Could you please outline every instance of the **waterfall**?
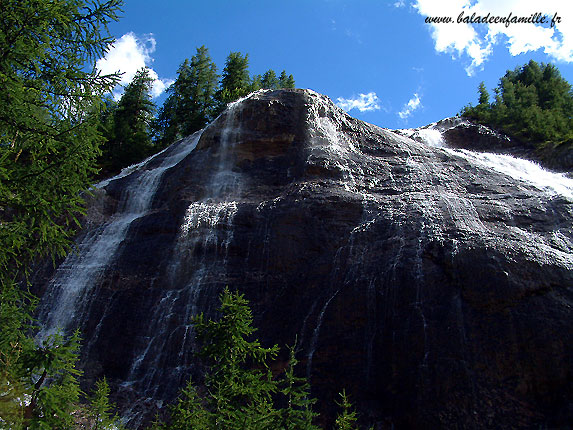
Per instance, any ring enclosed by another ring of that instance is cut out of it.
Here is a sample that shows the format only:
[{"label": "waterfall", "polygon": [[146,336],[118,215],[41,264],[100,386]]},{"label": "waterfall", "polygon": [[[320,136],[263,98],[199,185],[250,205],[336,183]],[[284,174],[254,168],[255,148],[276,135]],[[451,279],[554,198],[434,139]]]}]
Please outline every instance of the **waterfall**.
[{"label": "waterfall", "polygon": [[[198,302],[217,303],[216,297],[221,290],[217,288],[206,288],[220,284],[219,280],[225,276],[229,247],[233,238],[233,220],[238,210],[240,193],[243,185],[241,174],[233,170],[235,159],[234,147],[240,137],[240,129],[235,125],[242,110],[242,99],[229,105],[223,120],[219,144],[211,149],[215,167],[203,197],[197,201],[190,202],[183,218],[175,244],[170,266],[167,270],[167,282],[172,288],[163,292],[154,306],[147,325],[147,333],[138,343],[128,376],[123,384],[123,389],[132,390],[151,399],[161,397],[165,392],[179,387],[189,375],[193,356],[196,351],[191,320],[199,311]],[[139,417],[137,411],[127,411],[125,415],[135,425]],[[210,127],[220,126],[220,121],[215,121]]]},{"label": "waterfall", "polygon": [[573,180],[560,173],[551,172],[543,168],[533,161],[517,158],[509,155],[490,153],[480,153],[463,149],[446,149],[451,153],[459,155],[480,165],[489,167],[499,172],[526,183],[551,194],[555,194],[564,196],[573,200]]},{"label": "waterfall", "polygon": [[450,154],[461,157],[477,165],[492,169],[543,191],[573,199],[573,179],[569,178],[563,174],[552,172],[543,168],[538,164],[532,161],[515,157],[510,155],[486,152],[479,152],[463,149],[447,148],[442,134],[444,130],[435,124],[423,128],[399,130],[399,133],[423,142],[429,146],[442,148]]},{"label": "waterfall", "polygon": [[125,237],[132,223],[146,214],[149,210],[163,174],[183,160],[196,146],[202,133],[199,132],[178,142],[169,148],[137,165],[136,167],[145,167],[153,160],[163,157],[159,164],[146,170],[132,168],[125,170],[117,176],[96,185],[102,188],[114,180],[132,175],[128,186],[121,196],[118,205],[118,211],[104,224],[90,231],[75,244],[76,248],[57,269],[50,282],[40,304],[39,317],[42,327],[39,338],[43,339],[60,329],[67,331],[74,329],[89,305],[90,292],[97,286]]}]

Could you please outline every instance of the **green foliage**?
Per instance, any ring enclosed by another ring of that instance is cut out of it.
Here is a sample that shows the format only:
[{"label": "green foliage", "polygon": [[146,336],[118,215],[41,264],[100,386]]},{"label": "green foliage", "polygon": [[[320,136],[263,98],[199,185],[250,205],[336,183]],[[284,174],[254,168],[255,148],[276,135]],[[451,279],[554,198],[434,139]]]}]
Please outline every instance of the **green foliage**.
[{"label": "green foliage", "polygon": [[215,95],[218,104],[218,108],[217,112],[220,113],[225,107],[229,103],[247,95],[252,91],[251,81],[249,76],[248,65],[248,54],[243,56],[240,52],[231,52],[226,59],[226,64],[223,70],[220,86]]},{"label": "green foliage", "polygon": [[573,95],[570,84],[562,78],[557,68],[551,64],[539,64],[532,60],[527,64],[510,72],[509,69],[501,79],[498,86],[495,90],[495,102],[489,103],[489,95],[482,81],[479,87],[479,104],[475,107],[470,105],[461,110],[461,115],[475,120],[479,122],[499,129],[508,134],[519,138],[524,141],[536,143],[540,147],[550,143],[556,145],[573,142]]},{"label": "green foliage", "polygon": [[20,285],[26,278],[34,261],[49,256],[55,259],[64,256],[70,245],[70,238],[79,224],[75,216],[83,211],[82,192],[90,186],[101,137],[98,131],[98,113],[102,97],[117,81],[117,75],[103,76],[95,74],[92,66],[104,53],[112,39],[102,34],[101,29],[117,17],[120,0],[86,2],[77,0],[44,1],[40,0],[4,0],[0,9],[0,164],[0,355],[0,415],[4,421],[0,425],[11,428],[66,428],[69,423],[69,406],[79,395],[74,367],[78,340],[76,335],[67,341],[57,335],[38,347],[30,336],[34,331],[32,314],[35,301]]},{"label": "green foliage", "polygon": [[294,369],[298,363],[295,352],[295,346],[289,348],[289,359],[287,367],[285,371],[284,378],[280,383],[279,390],[284,396],[286,401],[286,407],[279,410],[279,428],[287,430],[317,430],[320,428],[312,424],[313,420],[319,415],[311,409],[316,402],[316,399],[310,397],[310,385],[306,379],[295,375]]},{"label": "green foliage", "polygon": [[77,378],[81,373],[75,368],[79,349],[79,335],[77,331],[71,338],[65,339],[59,334],[48,337],[40,346],[36,346],[31,338],[22,338],[18,346],[18,359],[10,363],[9,372],[2,373],[2,383],[8,390],[1,392],[0,429],[64,429],[71,428],[73,424],[72,412],[77,403],[80,392]]},{"label": "green foliage", "polygon": [[357,418],[356,412],[352,410],[352,405],[349,400],[344,390],[340,394],[341,400],[337,403],[342,409],[341,413],[337,417],[335,423],[335,430],[353,430],[357,428],[356,424]]},{"label": "green foliage", "polygon": [[268,71],[264,73],[261,79],[261,88],[268,89],[274,89],[278,88],[279,84],[279,81],[274,70],[270,69]]},{"label": "green foliage", "polygon": [[175,404],[170,407],[171,418],[169,424],[161,423],[159,420],[153,423],[151,430],[208,430],[214,428],[213,420],[214,416],[211,412],[207,410],[204,404],[191,380],[189,380],[187,386],[181,390],[179,398]]},{"label": "green foliage", "polygon": [[480,96],[479,97],[479,105],[488,105],[489,103],[489,94],[487,90],[483,81],[479,84],[478,91]]},{"label": "green foliage", "polygon": [[31,392],[31,400],[25,411],[25,421],[29,429],[62,429],[71,427],[73,423],[72,413],[78,403],[80,391],[77,377],[81,374],[75,367],[77,363],[80,343],[79,333],[77,331],[72,337],[66,340],[59,333],[50,337],[39,347],[27,350],[23,357],[23,378],[28,378],[28,386],[26,391]]},{"label": "green foliage", "polygon": [[272,394],[277,391],[276,382],[272,380],[272,374],[267,363],[276,357],[279,347],[263,348],[257,340],[248,340],[256,330],[252,326],[252,315],[245,297],[237,293],[231,293],[226,289],[221,298],[221,319],[217,321],[205,321],[202,314],[194,319],[197,338],[202,345],[201,355],[209,365],[210,370],[206,376],[205,383],[210,396],[207,400],[208,406],[215,416],[217,428],[239,429],[246,428],[268,428],[268,424],[273,421],[275,414],[272,405]]},{"label": "green foliage", "polygon": [[[202,314],[194,319],[196,335],[202,346],[200,354],[208,365],[209,369],[205,377],[205,393],[201,396],[195,386],[190,382],[182,392],[178,401],[171,409],[171,424],[155,423],[153,429],[159,430],[208,429],[261,429],[317,430],[312,421],[316,415],[311,408],[315,401],[309,398],[309,386],[305,379],[294,376],[294,367],[297,363],[294,352],[294,348],[290,348],[290,362],[282,380],[274,379],[268,364],[277,357],[278,349],[276,345],[270,348],[262,347],[258,340],[250,340],[257,329],[252,327],[252,314],[243,295],[225,290],[221,297],[220,320],[206,322]],[[281,402],[287,406],[283,408],[275,406]]]},{"label": "green foliage", "polygon": [[151,135],[150,127],[155,107],[150,95],[152,80],[146,67],[137,72],[133,79],[126,87],[123,95],[115,107],[109,102],[107,106],[110,113],[109,118],[104,118],[107,122],[103,122],[101,126],[106,133],[107,140],[103,146],[101,161],[102,166],[106,172],[115,172],[124,167],[142,160],[152,152]]},{"label": "green foliage", "polygon": [[98,153],[97,118],[85,113],[99,104],[101,97],[115,82],[116,76],[100,76],[86,70],[85,64],[93,61],[103,54],[111,39],[100,35],[99,28],[109,21],[115,19],[119,1],[94,2],[88,5],[81,1],[4,0],[0,9],[1,28],[0,35],[0,271],[4,280],[14,280],[36,257],[50,254],[61,257],[67,250],[70,226],[74,224],[73,215],[82,210],[82,200],[78,193],[89,186],[90,175],[95,172],[94,161]]},{"label": "green foliage", "polygon": [[294,78],[292,74],[287,76],[285,71],[283,70],[280,75],[279,78],[278,88],[295,88],[295,82]]},{"label": "green foliage", "polygon": [[253,90],[262,89],[274,89],[291,88],[295,88],[295,83],[294,79],[292,75],[287,75],[285,70],[282,71],[279,77],[277,77],[275,71],[270,69],[262,75],[257,75],[253,78],[252,85]]},{"label": "green foliage", "polygon": [[154,150],[162,149],[176,140],[189,135],[203,128],[225,109],[227,104],[247,95],[251,92],[260,89],[295,88],[294,78],[283,70],[278,78],[271,68],[263,75],[256,75],[250,78],[248,68],[248,55],[237,52],[231,52],[226,59],[226,64],[217,88],[217,67],[210,57],[206,46],[201,46],[191,60],[186,59],[178,69],[176,81],[167,89],[168,95],[152,124],[154,145]]},{"label": "green foliage", "polygon": [[214,97],[218,77],[216,65],[209,56],[208,49],[202,46],[197,51],[190,61],[186,59],[179,68],[177,80],[168,89],[169,95],[161,109],[154,123],[155,142],[162,148],[172,143],[177,139],[189,135],[205,126],[214,118],[216,105]]},{"label": "green foliage", "polygon": [[[157,117],[152,121],[152,132],[155,145],[157,149],[164,148],[176,141],[180,137],[178,120],[176,114],[178,99],[171,93],[166,99],[163,105],[159,109]],[[172,91],[173,86],[168,87],[168,94]]]},{"label": "green foliage", "polygon": [[89,403],[87,407],[88,418],[92,425],[89,430],[107,430],[112,429],[120,430],[124,429],[116,415],[112,413],[114,405],[109,402],[109,396],[110,390],[105,378],[96,383],[95,391],[89,399]]}]

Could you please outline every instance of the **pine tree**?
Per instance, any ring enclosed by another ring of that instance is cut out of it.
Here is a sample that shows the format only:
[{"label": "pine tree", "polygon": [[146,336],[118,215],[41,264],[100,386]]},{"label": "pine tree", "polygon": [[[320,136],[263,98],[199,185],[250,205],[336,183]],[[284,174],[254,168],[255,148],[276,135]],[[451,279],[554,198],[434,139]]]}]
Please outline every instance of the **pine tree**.
[{"label": "pine tree", "polygon": [[288,430],[319,430],[319,427],[312,424],[313,420],[319,415],[312,410],[313,405],[316,403],[316,399],[310,397],[310,385],[306,378],[298,377],[295,374],[295,368],[298,363],[295,352],[296,345],[289,348],[289,362],[282,381],[280,391],[285,397],[286,403],[286,407],[280,409],[280,415],[278,428]]},{"label": "pine tree", "polygon": [[262,88],[262,75],[258,74],[259,75],[254,75],[251,80],[251,89],[252,91],[256,91]]},{"label": "pine tree", "polygon": [[337,417],[335,423],[335,430],[353,430],[357,428],[356,425],[357,417],[356,412],[352,410],[352,406],[344,389],[340,394],[341,399],[339,403],[337,403],[342,409],[341,413]]},{"label": "pine tree", "polygon": [[180,395],[175,404],[170,406],[170,419],[168,424],[162,422],[158,420],[153,423],[151,430],[186,430],[190,429],[197,430],[209,430],[217,427],[215,417],[211,412],[206,409],[204,400],[199,395],[196,387],[190,379],[187,386],[180,391]]},{"label": "pine tree", "polygon": [[215,114],[215,105],[214,94],[216,89],[218,76],[216,65],[211,59],[205,46],[201,46],[191,60],[190,71],[188,78],[188,82],[180,89],[181,99],[180,111],[178,113],[179,121],[182,123],[181,130],[184,136],[189,135],[201,129],[213,119]]},{"label": "pine tree", "polygon": [[217,112],[220,113],[225,107],[229,103],[247,95],[251,90],[251,82],[248,69],[248,54],[243,56],[240,52],[231,52],[227,58],[225,68],[224,67],[219,89],[215,95],[218,104],[218,108]]},{"label": "pine tree", "polygon": [[276,416],[272,403],[272,394],[277,391],[277,385],[268,366],[269,361],[275,358],[279,347],[263,348],[258,340],[249,340],[256,330],[252,325],[252,314],[243,295],[230,292],[227,288],[221,296],[220,321],[205,321],[202,314],[194,319],[197,338],[202,345],[201,356],[207,360],[210,370],[206,376],[205,383],[208,391],[211,395],[207,400],[208,409],[214,414],[218,428],[235,429],[254,428],[268,428]]},{"label": "pine tree", "polygon": [[137,72],[133,79],[126,87],[124,92],[113,113],[113,126],[107,141],[103,147],[103,158],[109,162],[109,170],[117,171],[124,167],[142,160],[152,152],[150,128],[155,106],[151,99],[151,90],[152,80],[146,67]]},{"label": "pine tree", "polygon": [[489,94],[487,90],[483,81],[479,84],[478,90],[479,94],[479,105],[489,105]]},{"label": "pine tree", "polygon": [[[244,296],[226,289],[221,296],[220,320],[216,321],[205,321],[202,314],[194,319],[196,335],[202,346],[200,354],[208,365],[205,381],[204,395],[200,395],[199,390],[190,381],[171,410],[170,424],[154,423],[154,430],[212,429],[309,430],[319,430],[311,423],[316,416],[311,406],[317,401],[309,396],[310,387],[305,378],[295,376],[294,370],[297,363],[294,348],[290,348],[289,364],[281,380],[273,377],[268,364],[276,357],[279,347],[263,348],[257,339],[251,340],[256,330],[252,325],[252,315]],[[281,409],[278,403],[287,405]]]},{"label": "pine tree", "polygon": [[52,338],[51,342],[38,346],[31,337],[36,330],[32,316],[35,299],[23,288],[33,262],[48,256],[55,258],[63,257],[68,250],[74,230],[79,224],[76,218],[83,210],[82,192],[90,186],[91,178],[96,172],[95,162],[101,137],[98,131],[97,111],[103,95],[115,85],[118,76],[102,76],[92,72],[95,61],[102,56],[112,39],[101,32],[109,22],[116,19],[121,0],[94,1],[64,0],[48,2],[37,0],[4,0],[0,9],[0,183],[0,403],[1,427],[17,429],[26,425],[31,428],[63,428],[67,426],[67,405],[78,396],[76,373],[73,369],[76,339]]},{"label": "pine tree", "polygon": [[295,88],[295,82],[292,74],[287,76],[285,70],[283,70],[280,75],[279,78],[278,88]]},{"label": "pine tree", "polygon": [[25,351],[22,358],[24,374],[27,379],[26,392],[31,393],[29,404],[25,406],[24,415],[24,423],[27,429],[49,429],[70,428],[73,423],[72,413],[77,406],[80,392],[77,377],[82,373],[76,369],[80,344],[79,332],[76,332],[72,337],[66,340],[63,336],[57,333],[42,342],[41,346],[34,349],[30,348]]},{"label": "pine tree", "polygon": [[261,88],[266,89],[275,89],[279,88],[279,81],[274,70],[270,69],[268,71],[264,73],[261,79]]},{"label": "pine tree", "polygon": [[96,382],[94,394],[89,399],[89,403],[87,407],[88,417],[93,424],[90,428],[90,430],[107,430],[111,429],[120,430],[124,429],[117,415],[112,413],[114,406],[109,400],[110,388],[105,378],[97,382]]},{"label": "pine tree", "polygon": [[216,65],[211,59],[206,46],[201,46],[191,60],[186,59],[178,69],[178,77],[168,90],[169,95],[160,111],[154,126],[157,141],[162,148],[172,143],[177,139],[191,134],[201,129],[214,119],[216,110],[216,103],[214,97],[218,78]]},{"label": "pine tree", "polygon": [[108,177],[115,171],[111,142],[113,142],[114,130],[114,119],[119,103],[110,96],[106,96],[103,101],[103,105],[98,115],[98,130],[105,140],[102,142],[101,147],[102,151],[98,159],[98,166],[99,168],[98,177]]},{"label": "pine tree", "polygon": [[474,107],[470,105],[462,110],[461,115],[500,129],[504,132],[528,142],[535,142],[539,147],[549,144],[556,145],[573,142],[573,97],[570,84],[562,78],[556,67],[550,64],[539,64],[532,60],[528,64],[506,72],[496,89],[496,95],[494,103],[489,103],[489,96],[482,82],[478,90],[480,96],[478,105]]},{"label": "pine tree", "polygon": [[177,140],[180,136],[176,113],[176,109],[178,100],[174,94],[174,85],[172,85],[167,89],[168,96],[159,110],[156,118],[152,122],[151,126],[154,143],[155,146],[159,149],[165,148]]}]

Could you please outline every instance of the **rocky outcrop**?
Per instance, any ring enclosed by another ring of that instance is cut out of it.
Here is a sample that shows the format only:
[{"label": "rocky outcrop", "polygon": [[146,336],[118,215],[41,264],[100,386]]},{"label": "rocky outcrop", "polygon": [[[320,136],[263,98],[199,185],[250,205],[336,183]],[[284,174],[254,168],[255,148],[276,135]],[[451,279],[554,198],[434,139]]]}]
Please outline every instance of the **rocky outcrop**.
[{"label": "rocky outcrop", "polygon": [[[201,311],[213,317],[219,292],[227,285],[246,294],[254,310],[257,333],[263,344],[298,344],[302,372],[307,374],[324,413],[331,414],[338,391],[348,391],[364,422],[380,428],[524,428],[564,426],[573,421],[573,311],[573,196],[549,189],[543,190],[476,163],[462,152],[429,147],[404,136],[353,119],[321,95],[304,90],[261,91],[233,105],[201,133],[178,143],[128,175],[104,185],[105,197],[91,223],[90,231],[99,231],[126,207],[126,189],[147,191],[146,173],[164,167],[150,203],[129,222],[125,236],[87,288],[71,299],[78,311],[65,320],[65,325],[79,325],[83,331],[86,383],[104,375],[114,384],[116,396],[134,428],[141,423],[141,411],[166,405],[191,374],[200,379],[201,367],[195,362],[191,315]],[[54,309],[64,282],[52,280],[47,286],[42,306],[46,316]],[[185,154],[184,145],[197,145]],[[175,153],[179,158],[164,162]]]},{"label": "rocky outcrop", "polygon": [[[522,141],[467,119],[453,116],[426,127],[439,130],[442,132],[444,142],[448,147],[465,149],[482,152],[492,152],[507,154],[536,162],[547,168],[566,173],[569,177],[573,177],[573,145],[567,144],[555,145],[551,143],[536,146],[534,143]],[[414,139],[420,136],[414,135]]]}]

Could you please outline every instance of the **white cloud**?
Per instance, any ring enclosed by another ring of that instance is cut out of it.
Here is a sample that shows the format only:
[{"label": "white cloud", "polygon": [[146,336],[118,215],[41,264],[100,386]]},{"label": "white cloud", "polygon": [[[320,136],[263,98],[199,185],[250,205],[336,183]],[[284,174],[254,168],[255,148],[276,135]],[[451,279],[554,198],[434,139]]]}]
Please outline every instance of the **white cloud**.
[{"label": "white cloud", "polygon": [[402,110],[399,113],[398,111],[398,115],[401,119],[405,119],[412,115],[413,112],[418,109],[422,107],[421,100],[418,93],[414,93],[414,94],[410,100],[404,105]]},{"label": "white cloud", "polygon": [[[451,17],[455,22],[448,24],[443,23],[429,24],[436,51],[450,54],[455,59],[466,55],[470,60],[465,72],[471,75],[484,64],[492,53],[495,45],[504,45],[513,56],[541,49],[556,61],[573,62],[573,26],[569,25],[573,17],[573,2],[558,0],[545,0],[541,3],[537,0],[414,0],[413,5],[420,15],[427,17]],[[519,17],[529,17],[538,12],[547,17],[545,24],[520,23],[504,24],[457,23],[457,17],[463,12],[465,17],[471,17],[474,12],[476,16],[506,17],[510,14]],[[551,18],[556,14],[561,18],[561,22],[556,22],[554,28],[550,27]]]},{"label": "white cloud", "polygon": [[397,8],[401,8],[405,7],[405,0],[398,0],[392,5]]},{"label": "white cloud", "polygon": [[[150,76],[153,80],[151,91],[152,97],[155,98],[162,94],[165,90],[173,81],[159,78],[158,74],[150,67],[153,61],[151,54],[156,50],[156,42],[152,34],[139,37],[130,32],[117,39],[105,56],[97,61],[96,68],[104,74],[109,74],[119,72],[122,74],[119,84],[124,86],[130,83],[137,71],[144,67],[148,67]],[[114,97],[119,98],[124,88],[114,90]]]},{"label": "white cloud", "polygon": [[367,94],[361,94],[357,97],[346,99],[341,97],[337,98],[337,106],[348,112],[353,109],[357,109],[361,112],[377,110],[380,110],[379,99],[374,91]]}]

